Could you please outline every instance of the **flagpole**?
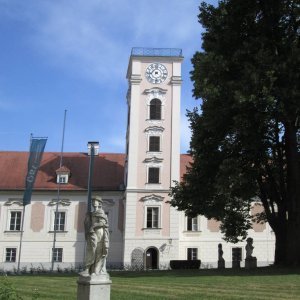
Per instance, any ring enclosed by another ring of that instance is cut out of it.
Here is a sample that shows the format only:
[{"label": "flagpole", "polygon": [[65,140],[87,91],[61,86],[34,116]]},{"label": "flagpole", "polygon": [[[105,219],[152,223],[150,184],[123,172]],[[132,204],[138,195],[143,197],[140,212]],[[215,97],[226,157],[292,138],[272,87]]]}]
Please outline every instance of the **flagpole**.
[{"label": "flagpole", "polygon": [[[20,230],[21,230],[20,234],[19,251],[18,259],[17,272],[18,273],[20,272],[20,268],[21,252],[22,248],[23,234],[24,222],[25,216],[25,212],[26,204],[25,206],[23,202],[23,206],[22,217],[21,226]],[[30,137],[29,150],[30,152],[31,143],[33,135],[31,132]]]},{"label": "flagpole", "polygon": [[[60,197],[60,187],[61,183],[59,179],[58,181],[57,192],[57,199],[55,212],[54,217],[54,234],[52,252],[51,269],[52,273],[54,269],[54,253],[56,245],[57,226],[55,226],[55,219],[58,214],[58,209]],[[66,116],[67,110],[65,110],[64,113],[63,130],[62,137],[61,150],[60,157],[60,161],[59,168],[63,167],[62,166],[63,158],[64,142],[65,132]]]}]

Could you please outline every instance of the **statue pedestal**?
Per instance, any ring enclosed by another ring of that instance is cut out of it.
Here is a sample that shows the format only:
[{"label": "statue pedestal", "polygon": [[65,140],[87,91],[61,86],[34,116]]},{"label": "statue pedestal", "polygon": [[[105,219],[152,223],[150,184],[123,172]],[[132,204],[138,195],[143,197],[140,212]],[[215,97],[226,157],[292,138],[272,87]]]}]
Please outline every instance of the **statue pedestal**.
[{"label": "statue pedestal", "polygon": [[225,260],[223,259],[219,260],[218,261],[218,269],[224,269],[225,267]]},{"label": "statue pedestal", "polygon": [[245,259],[245,269],[252,269],[257,268],[257,258],[255,257],[249,257]]},{"label": "statue pedestal", "polygon": [[77,282],[77,300],[110,300],[110,295],[111,283],[112,283],[108,274],[99,274],[101,275],[84,276],[80,276]]}]

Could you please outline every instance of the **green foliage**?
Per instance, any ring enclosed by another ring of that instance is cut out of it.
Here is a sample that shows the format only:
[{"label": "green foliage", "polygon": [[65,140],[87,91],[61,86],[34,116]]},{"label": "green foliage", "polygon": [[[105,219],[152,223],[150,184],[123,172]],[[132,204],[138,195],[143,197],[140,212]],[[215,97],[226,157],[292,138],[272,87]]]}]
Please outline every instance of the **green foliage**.
[{"label": "green foliage", "polygon": [[201,264],[201,261],[199,260],[171,260],[170,263],[170,267],[172,270],[187,269],[199,269]]},{"label": "green foliage", "polygon": [[[15,286],[13,284],[13,279],[3,276],[0,281],[0,300],[24,300],[24,298],[20,296],[20,294],[17,290]],[[40,299],[40,293],[38,289],[37,288],[33,288],[33,291],[30,291],[30,294],[32,294],[31,300],[36,300]]]},{"label": "green foliage", "polygon": [[[193,161],[182,182],[175,185],[171,192],[171,204],[191,216],[199,214],[222,221],[222,230],[226,241],[236,242],[245,238],[253,220],[249,213],[251,201],[261,199],[265,212],[253,219],[260,220],[267,219],[277,236],[281,235],[281,244],[285,243],[285,238],[297,235],[296,242],[277,252],[276,261],[284,261],[287,255],[299,265],[300,260],[296,255],[300,250],[300,189],[299,149],[300,92],[300,0],[221,0],[216,8],[203,2],[200,7],[199,21],[204,28],[202,51],[196,52],[192,60],[194,68],[191,75],[194,85],[194,97],[202,100],[201,108],[188,113],[192,131],[190,150]],[[298,249],[288,253],[289,249]]]},{"label": "green foliage", "polygon": [[[22,300],[23,298],[19,296],[19,295],[13,285],[12,282],[5,277],[5,278],[1,280],[0,285],[0,300]],[[36,297],[35,299],[37,299]]]}]

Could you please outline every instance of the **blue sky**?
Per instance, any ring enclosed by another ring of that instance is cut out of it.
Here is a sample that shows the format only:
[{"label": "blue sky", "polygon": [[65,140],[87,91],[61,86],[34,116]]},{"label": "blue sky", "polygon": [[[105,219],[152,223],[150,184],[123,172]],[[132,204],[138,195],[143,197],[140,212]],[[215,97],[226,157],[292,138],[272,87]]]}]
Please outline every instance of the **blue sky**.
[{"label": "blue sky", "polygon": [[[126,73],[131,47],[182,48],[184,57],[182,73],[183,77],[181,111],[181,152],[185,153],[189,146],[190,133],[185,115],[187,109],[191,109],[200,103],[192,98],[192,84],[189,78],[189,73],[192,68],[190,60],[195,51],[201,49],[201,26],[197,21],[199,1],[193,0],[66,0],[0,0],[0,42],[1,46],[0,65],[0,151],[28,151],[30,134],[49,137],[45,151],[60,151],[61,145],[64,110],[67,110],[64,152],[87,152],[87,141],[94,140],[100,141],[100,152],[124,152],[127,110],[126,101],[127,84]],[[208,2],[214,4],[217,0]]]}]

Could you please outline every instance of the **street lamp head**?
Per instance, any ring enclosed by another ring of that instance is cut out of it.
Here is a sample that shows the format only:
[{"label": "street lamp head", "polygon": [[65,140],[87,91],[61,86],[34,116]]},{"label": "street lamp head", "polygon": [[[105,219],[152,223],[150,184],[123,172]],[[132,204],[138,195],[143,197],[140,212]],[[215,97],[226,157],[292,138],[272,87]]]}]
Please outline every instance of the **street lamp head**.
[{"label": "street lamp head", "polygon": [[94,156],[97,156],[99,153],[99,142],[97,141],[89,141],[88,144],[88,154],[89,156],[92,155],[92,152]]}]

